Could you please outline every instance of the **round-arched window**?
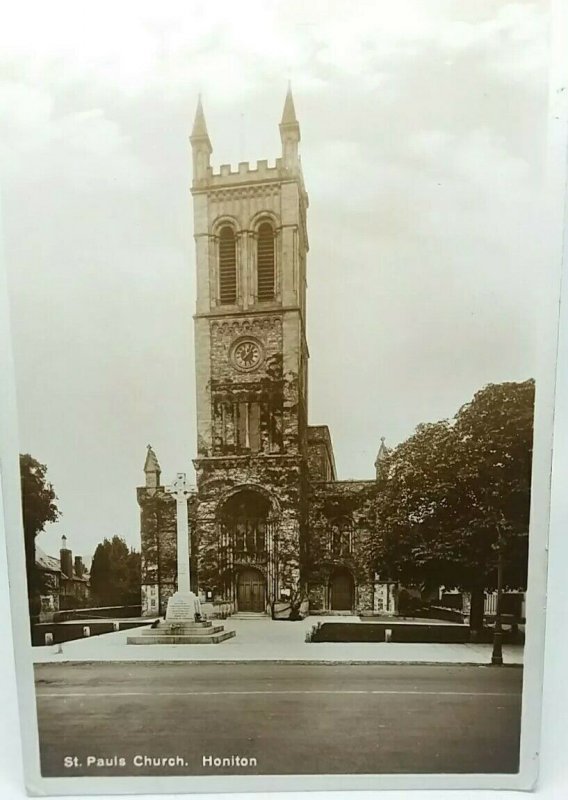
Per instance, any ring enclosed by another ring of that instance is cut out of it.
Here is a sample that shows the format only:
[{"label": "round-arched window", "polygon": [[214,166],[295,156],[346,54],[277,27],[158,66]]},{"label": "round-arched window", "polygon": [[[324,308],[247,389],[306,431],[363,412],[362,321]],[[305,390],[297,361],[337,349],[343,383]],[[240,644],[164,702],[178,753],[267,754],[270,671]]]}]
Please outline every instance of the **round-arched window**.
[{"label": "round-arched window", "polygon": [[257,297],[259,301],[266,301],[273,300],[275,295],[275,239],[273,225],[269,222],[262,222],[258,229],[257,252]]},{"label": "round-arched window", "polygon": [[236,254],[236,242],[235,233],[233,229],[230,225],[226,225],[221,228],[219,236],[219,299],[221,304],[232,304],[236,303],[237,291]]}]

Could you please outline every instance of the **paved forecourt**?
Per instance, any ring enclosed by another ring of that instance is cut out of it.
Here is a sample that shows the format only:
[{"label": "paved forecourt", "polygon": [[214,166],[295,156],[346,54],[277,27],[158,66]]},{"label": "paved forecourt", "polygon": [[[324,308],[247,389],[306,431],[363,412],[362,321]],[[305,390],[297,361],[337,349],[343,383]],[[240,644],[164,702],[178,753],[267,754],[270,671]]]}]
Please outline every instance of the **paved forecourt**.
[{"label": "paved forecourt", "polygon": [[[67,642],[60,646],[37,647],[32,650],[35,663],[74,661],[259,661],[419,663],[460,664],[490,664],[492,647],[488,644],[434,644],[392,643],[306,643],[306,635],[317,622],[361,622],[357,616],[317,617],[312,616],[298,622],[274,621],[266,617],[255,619],[230,618],[222,621],[227,631],[235,631],[235,637],[215,646],[199,645],[127,645],[126,640],[134,631],[123,631]],[[519,665],[523,662],[523,646],[504,646],[504,663]]]},{"label": "paved forecourt", "polygon": [[350,665],[127,663],[36,664],[36,681],[42,769],[44,776],[102,775],[219,774],[427,773],[510,772],[517,771],[520,727],[522,670],[481,667]]}]

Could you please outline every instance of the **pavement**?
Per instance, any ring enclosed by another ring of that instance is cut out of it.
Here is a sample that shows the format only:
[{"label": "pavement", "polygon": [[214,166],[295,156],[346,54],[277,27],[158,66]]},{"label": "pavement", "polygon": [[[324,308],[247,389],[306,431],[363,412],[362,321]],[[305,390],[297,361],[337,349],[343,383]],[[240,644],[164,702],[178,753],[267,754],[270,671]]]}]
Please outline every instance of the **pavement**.
[{"label": "pavement", "polygon": [[46,777],[161,775],[308,774],[414,774],[515,773],[518,767],[521,708],[522,670],[481,667],[408,665],[405,669],[389,665],[335,665],[170,663],[109,663],[39,664],[35,666],[42,774]]},{"label": "pavement", "polygon": [[[342,616],[311,616],[301,621],[274,621],[267,617],[240,619],[232,617],[221,621],[226,630],[235,630],[236,636],[220,644],[194,645],[127,645],[127,637],[136,630],[115,632],[72,641],[59,645],[32,648],[35,663],[138,661],[242,662],[351,663],[481,665],[490,663],[492,648],[491,644],[425,644],[403,643],[309,643],[305,641],[307,632],[318,622],[362,622],[358,617]],[[523,661],[523,647],[519,645],[504,645],[503,660],[506,665],[521,665]],[[432,624],[432,620],[424,620],[424,624]]]}]

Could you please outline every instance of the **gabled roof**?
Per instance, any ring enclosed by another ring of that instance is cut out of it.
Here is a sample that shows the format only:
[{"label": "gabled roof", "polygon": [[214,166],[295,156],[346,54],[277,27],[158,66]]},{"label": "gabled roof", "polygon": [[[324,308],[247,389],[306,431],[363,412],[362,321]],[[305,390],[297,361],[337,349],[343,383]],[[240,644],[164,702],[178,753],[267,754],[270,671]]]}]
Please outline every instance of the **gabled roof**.
[{"label": "gabled roof", "polygon": [[61,572],[61,567],[59,559],[46,554],[41,548],[36,545],[35,552],[35,556],[36,566],[46,571],[57,572]]},{"label": "gabled roof", "polygon": [[60,573],[62,578],[88,583],[90,579],[90,573],[86,570],[80,578],[75,575],[68,576],[67,574],[62,571],[60,559],[56,558],[45,553],[40,547],[36,545],[35,550],[35,562],[37,567],[45,572]]}]

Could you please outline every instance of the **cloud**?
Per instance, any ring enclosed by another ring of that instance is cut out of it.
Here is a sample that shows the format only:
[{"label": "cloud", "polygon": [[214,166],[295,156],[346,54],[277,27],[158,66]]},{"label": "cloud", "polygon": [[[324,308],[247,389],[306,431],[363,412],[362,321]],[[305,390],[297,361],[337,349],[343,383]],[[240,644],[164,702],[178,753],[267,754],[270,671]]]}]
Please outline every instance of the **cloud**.
[{"label": "cloud", "polygon": [[[534,373],[542,235],[541,187],[545,147],[547,4],[540,2],[503,3],[499,0],[359,3],[357,16],[348,0],[275,3],[242,2],[236,15],[228,3],[54,3],[34,6],[35,26],[29,24],[30,4],[17,4],[0,32],[0,149],[23,447],[47,463],[66,515],[62,521],[77,551],[89,556],[101,537],[119,532],[136,544],[138,520],[135,493],[148,440],[157,448],[165,476],[189,467],[195,446],[192,321],[194,301],[189,134],[198,90],[203,93],[215,164],[276,157],[280,147],[278,127],[287,79],[292,78],[301,125],[303,166],[310,199],[308,316],[311,421],[330,423],[342,477],[371,476],[380,434],[392,444],[408,435],[417,423],[450,415],[485,382],[525,378]],[[56,550],[60,525],[44,541]]]}]

